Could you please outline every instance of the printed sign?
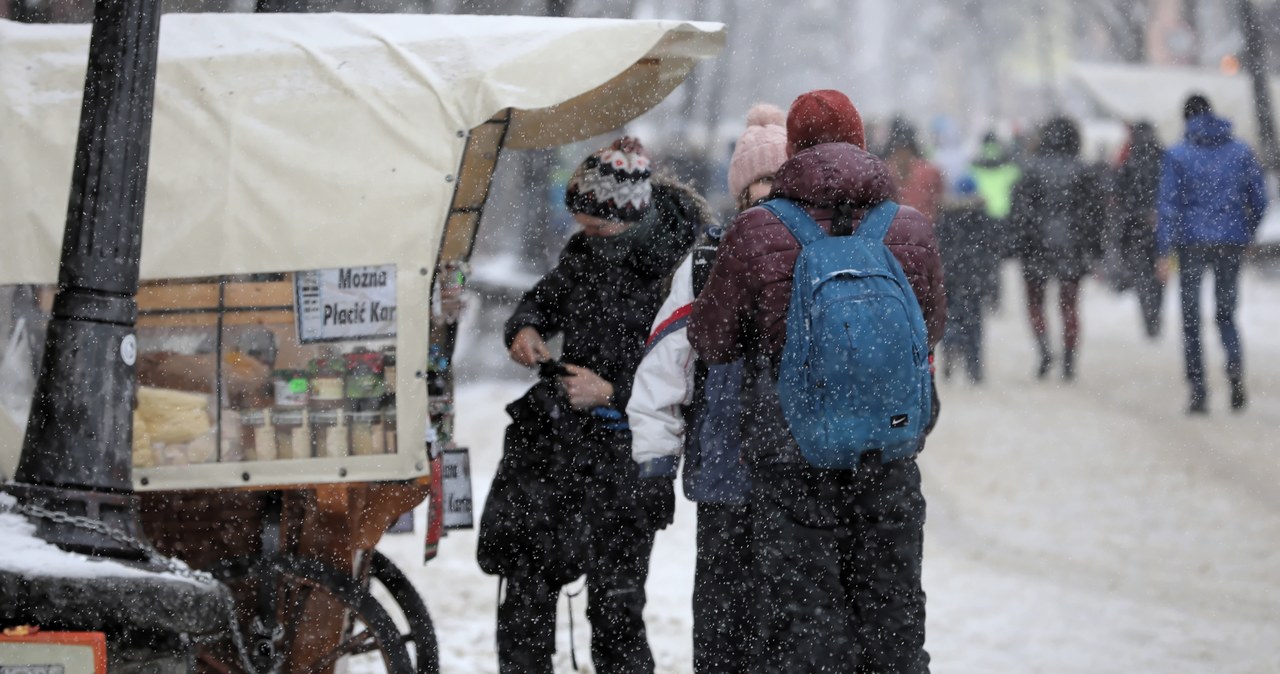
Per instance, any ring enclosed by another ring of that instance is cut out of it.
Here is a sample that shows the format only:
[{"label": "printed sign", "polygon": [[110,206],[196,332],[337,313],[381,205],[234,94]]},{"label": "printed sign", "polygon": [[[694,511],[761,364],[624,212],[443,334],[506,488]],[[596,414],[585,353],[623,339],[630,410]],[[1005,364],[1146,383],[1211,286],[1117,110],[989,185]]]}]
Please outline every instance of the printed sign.
[{"label": "printed sign", "polygon": [[468,449],[449,449],[443,451],[442,479],[444,498],[444,512],[443,523],[445,529],[473,529],[473,503]]},{"label": "printed sign", "polygon": [[350,267],[297,272],[294,277],[295,283],[297,327],[300,341],[304,343],[360,339],[395,337],[397,319],[395,265],[366,267]]}]

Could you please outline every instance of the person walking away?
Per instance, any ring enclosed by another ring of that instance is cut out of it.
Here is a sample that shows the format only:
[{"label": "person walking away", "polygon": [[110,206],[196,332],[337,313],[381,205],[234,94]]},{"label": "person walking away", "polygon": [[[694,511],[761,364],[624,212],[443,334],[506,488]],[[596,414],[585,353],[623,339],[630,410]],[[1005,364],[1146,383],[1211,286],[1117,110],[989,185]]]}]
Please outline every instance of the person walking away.
[{"label": "person walking away", "polygon": [[985,212],[990,221],[998,255],[997,263],[991,269],[983,303],[992,310],[999,310],[1002,285],[1000,262],[1006,258],[1013,257],[1016,252],[1008,229],[1008,219],[1011,208],[1012,192],[1022,173],[1020,168],[994,131],[989,131],[983,138],[977,159],[970,165],[969,174],[976,183],[978,193],[985,205]]},{"label": "person walking away", "polygon": [[[642,357],[649,328],[663,299],[664,281],[689,248],[705,214],[691,189],[652,177],[649,157],[639,141],[625,136],[586,158],[570,179],[564,200],[582,229],[567,242],[557,266],[526,293],[504,328],[511,359],[529,367],[552,359],[545,340],[563,333],[561,386],[577,416],[559,427],[565,435],[557,452],[574,452],[574,463],[586,478],[585,494],[587,615],[592,628],[591,653],[595,671],[605,674],[651,673],[655,669],[642,617],[648,568],[655,532],[670,523],[675,505],[671,480],[642,478],[630,455],[631,439],[624,412],[631,396],[632,377]],[[559,588],[536,571],[509,579],[498,609],[498,649],[500,672],[551,674],[555,617]]]},{"label": "person walking away", "polygon": [[939,168],[925,158],[919,144],[915,127],[905,118],[897,117],[891,122],[889,135],[885,149],[885,157],[897,189],[895,201],[915,209],[924,215],[930,223],[936,223],[942,198],[945,190],[942,174]]},{"label": "person walking away", "polygon": [[1054,361],[1045,314],[1047,286],[1056,281],[1063,327],[1062,377],[1069,382],[1075,378],[1080,329],[1078,309],[1080,282],[1102,252],[1102,236],[1104,210],[1098,176],[1079,157],[1081,142],[1077,124],[1069,118],[1059,117],[1048,120],[1041,129],[1038,145],[1012,195],[1010,222],[1016,237],[1026,291],[1029,319],[1039,352],[1037,376],[1042,379],[1048,375]]},{"label": "person walking away", "polygon": [[1207,414],[1207,390],[1200,333],[1200,285],[1206,268],[1214,274],[1215,318],[1226,356],[1226,373],[1230,388],[1230,405],[1237,412],[1246,406],[1242,347],[1235,321],[1241,264],[1245,247],[1253,241],[1267,206],[1263,172],[1252,150],[1232,135],[1230,122],[1214,114],[1209,101],[1202,94],[1191,95],[1184,104],[1185,138],[1166,153],[1159,185],[1157,243],[1160,258],[1158,270],[1162,279],[1169,278],[1170,254],[1177,254],[1184,342],[1185,375],[1191,390],[1188,413]]},{"label": "person walking away", "polygon": [[945,276],[948,316],[947,329],[942,341],[943,377],[948,379],[956,363],[961,363],[972,384],[980,384],[984,377],[982,353],[984,308],[982,299],[987,296],[992,278],[991,269],[998,266],[1000,258],[998,236],[974,180],[966,175],[957,182],[954,190],[943,203],[937,230],[938,244]]},{"label": "person walking away", "polygon": [[1132,125],[1127,150],[1116,172],[1113,208],[1114,240],[1122,267],[1120,271],[1134,290],[1138,298],[1145,334],[1151,338],[1157,337],[1160,331],[1163,284],[1156,274],[1156,201],[1161,175],[1164,151],[1153,126],[1143,120]]},{"label": "person walking away", "polygon": [[[752,472],[752,528],[759,640],[752,652],[758,669],[765,672],[885,672],[920,674],[928,671],[928,656],[924,648],[925,608],[920,576],[925,505],[914,455],[886,462],[870,451],[855,469],[824,469],[809,464],[791,431],[778,387],[796,264],[802,246],[779,215],[765,207],[800,205],[824,233],[854,234],[868,212],[879,208],[875,226],[888,228],[883,240],[914,294],[916,305],[904,316],[920,322],[914,377],[928,376],[923,351],[940,339],[947,320],[942,271],[932,224],[916,209],[885,204],[893,195],[892,175],[886,163],[865,151],[865,133],[857,110],[845,95],[832,89],[803,93],[792,105],[787,115],[788,160],[776,172],[769,204],[739,213],[726,235],[705,287],[694,302],[688,334],[695,351],[708,363],[744,362],[742,393],[742,444]],[[904,416],[883,422],[919,423]]]},{"label": "person walking away", "polygon": [[[627,412],[633,433],[632,454],[643,476],[675,477],[682,450],[684,461],[683,486],[686,497],[697,503],[696,563],[693,596],[693,671],[697,674],[735,674],[751,670],[750,647],[754,640],[753,595],[750,514],[750,476],[741,456],[741,360],[711,366],[697,360],[687,338],[688,313],[713,264],[724,229],[710,226],[691,254],[674,273],[672,287],[654,323],[645,355],[637,371]],[[728,168],[728,185],[740,212],[768,197],[775,171],[786,159],[785,113],[773,105],[757,104],[747,114],[747,127],[736,143]]]}]

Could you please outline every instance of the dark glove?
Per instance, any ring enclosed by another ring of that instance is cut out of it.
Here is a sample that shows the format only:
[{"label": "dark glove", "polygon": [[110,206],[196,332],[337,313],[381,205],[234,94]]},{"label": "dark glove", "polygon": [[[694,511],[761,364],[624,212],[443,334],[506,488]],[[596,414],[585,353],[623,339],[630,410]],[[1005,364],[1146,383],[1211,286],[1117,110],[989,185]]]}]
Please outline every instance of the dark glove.
[{"label": "dark glove", "polygon": [[636,502],[645,528],[655,531],[665,528],[673,522],[675,506],[674,481],[666,477],[652,477],[639,479],[636,491]]}]

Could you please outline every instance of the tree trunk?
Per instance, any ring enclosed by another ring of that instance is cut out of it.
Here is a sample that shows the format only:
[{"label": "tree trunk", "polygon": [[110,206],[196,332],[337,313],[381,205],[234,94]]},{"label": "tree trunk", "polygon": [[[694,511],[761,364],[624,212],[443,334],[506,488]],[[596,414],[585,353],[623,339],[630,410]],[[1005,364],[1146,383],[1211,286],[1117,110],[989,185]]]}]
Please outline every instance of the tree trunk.
[{"label": "tree trunk", "polygon": [[1266,70],[1267,56],[1261,26],[1257,19],[1257,9],[1250,0],[1237,0],[1236,6],[1244,38],[1243,64],[1252,80],[1259,140],[1259,149],[1263,165],[1270,171],[1280,170],[1280,147],[1278,147],[1268,78]]}]

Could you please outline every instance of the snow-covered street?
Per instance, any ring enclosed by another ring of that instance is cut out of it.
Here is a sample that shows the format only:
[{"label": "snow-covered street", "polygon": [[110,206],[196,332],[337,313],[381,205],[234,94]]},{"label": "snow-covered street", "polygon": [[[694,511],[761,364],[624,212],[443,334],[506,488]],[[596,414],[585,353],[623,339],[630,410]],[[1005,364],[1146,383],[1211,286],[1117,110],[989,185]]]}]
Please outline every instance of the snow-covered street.
[{"label": "snow-covered street", "polygon": [[[980,389],[955,380],[941,384],[942,420],[921,459],[929,502],[924,579],[929,597],[928,648],[937,674],[1142,672],[1240,674],[1280,671],[1280,459],[1276,439],[1280,417],[1280,279],[1251,268],[1245,272],[1240,315],[1251,404],[1242,416],[1228,413],[1221,351],[1211,319],[1205,323],[1212,414],[1192,419],[1183,414],[1187,393],[1181,377],[1181,343],[1175,298],[1166,296],[1164,334],[1156,343],[1142,337],[1136,300],[1090,282],[1083,292],[1083,342],[1077,382],[1035,381],[1032,342],[1025,324],[1020,285],[1011,267],[1006,274],[1004,309],[987,324],[988,381]],[[493,625],[498,581],[477,569],[474,532],[453,532],[440,544],[440,557],[423,568],[419,537],[387,536],[380,547],[411,573],[429,605],[440,640],[444,672],[496,672]],[[692,505],[680,499],[675,524],[658,535],[649,582],[648,628],[660,672],[691,672],[690,617],[695,525]],[[478,514],[499,455],[506,417],[501,407],[525,389],[525,382],[473,382],[460,389],[457,404],[460,442],[471,448]],[[580,664],[590,660],[584,596],[573,600],[575,639]],[[562,599],[557,671],[571,672],[567,613]]]}]

